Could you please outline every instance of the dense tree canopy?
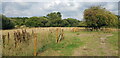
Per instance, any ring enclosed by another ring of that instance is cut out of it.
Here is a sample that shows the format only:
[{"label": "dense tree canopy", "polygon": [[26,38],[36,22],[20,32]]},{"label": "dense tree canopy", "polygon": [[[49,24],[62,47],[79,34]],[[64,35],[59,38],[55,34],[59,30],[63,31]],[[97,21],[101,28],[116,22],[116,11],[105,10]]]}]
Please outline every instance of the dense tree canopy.
[{"label": "dense tree canopy", "polygon": [[116,15],[118,18],[118,28],[120,28],[120,15]]},{"label": "dense tree canopy", "polygon": [[26,20],[30,18],[26,17],[11,17],[11,20],[16,24],[14,25],[19,25],[20,26],[25,25]]},{"label": "dense tree canopy", "polygon": [[[0,23],[1,24],[2,24],[3,29],[10,29],[15,27],[18,28],[16,27],[20,28],[21,26],[30,27],[87,27],[85,26],[91,27],[95,29],[100,28],[104,26],[110,27],[117,26],[118,22],[118,17],[120,17],[120,16],[117,15],[117,16],[113,14],[109,11],[106,10],[106,9],[99,6],[94,6],[96,7],[92,7],[90,8],[85,10],[84,13],[84,20],[82,21],[76,20],[78,19],[70,18],[62,19],[62,16],[60,12],[54,12],[50,13],[45,16],[37,17],[33,16],[35,17],[9,17],[9,18],[3,15],[0,15],[1,20],[0,21],[3,23]],[[120,24],[119,25],[120,27]]]},{"label": "dense tree canopy", "polygon": [[47,16],[46,16],[49,20],[49,26],[52,27],[60,27],[61,26],[62,18],[61,19],[62,16],[60,12],[55,12],[47,14]]},{"label": "dense tree canopy", "polygon": [[70,18],[62,19],[62,16],[60,12],[53,12],[46,15],[47,16],[35,17],[28,17],[30,18],[26,17],[11,17],[12,21],[18,26],[23,26],[24,25],[28,27],[77,27],[79,25],[80,21],[76,19]]},{"label": "dense tree canopy", "polygon": [[87,26],[85,21],[80,21],[78,25],[80,27],[86,27]]},{"label": "dense tree canopy", "polygon": [[46,16],[48,19],[53,21],[54,20],[61,20],[62,18],[61,19],[62,16],[60,12],[55,12],[47,14],[47,16]]},{"label": "dense tree canopy", "polygon": [[15,25],[14,24],[10,19],[3,15],[0,15],[0,24],[3,26],[0,26],[0,29],[10,29],[14,28]]},{"label": "dense tree canopy", "polygon": [[98,29],[104,26],[110,27],[114,27],[117,26],[118,22],[118,20],[117,16],[112,13],[111,12],[106,10],[106,9],[99,6],[92,6],[94,7],[90,7],[90,8],[85,10],[84,13],[84,18],[88,27],[90,27],[94,29]]},{"label": "dense tree canopy", "polygon": [[46,24],[48,21],[48,19],[44,17],[30,17],[27,21],[26,19],[25,25],[28,27],[42,27],[46,26]]},{"label": "dense tree canopy", "polygon": [[68,22],[70,27],[77,27],[80,21],[76,19],[70,18],[66,18],[68,19],[63,19]]}]

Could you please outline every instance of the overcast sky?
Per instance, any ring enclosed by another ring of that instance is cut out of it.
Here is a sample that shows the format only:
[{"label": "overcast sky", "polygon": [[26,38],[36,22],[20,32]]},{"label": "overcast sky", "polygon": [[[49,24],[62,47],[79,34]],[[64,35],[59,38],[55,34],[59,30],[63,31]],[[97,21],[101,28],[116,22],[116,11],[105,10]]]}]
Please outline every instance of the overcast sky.
[{"label": "overcast sky", "polygon": [[1,5],[1,3],[0,2],[0,7],[2,4],[2,8],[0,8],[0,13],[2,13],[7,16],[9,17],[13,16],[11,17],[18,16],[44,16],[48,14],[49,13],[53,12],[57,12],[57,11],[61,12],[62,16],[62,18],[74,18],[80,20],[84,19],[83,18],[83,11],[88,8],[92,6],[96,6],[101,5],[101,6],[106,8],[108,10],[117,15],[118,13],[118,1],[120,0],[104,0],[106,1],[102,0],[43,0],[45,1],[39,0],[24,0],[26,1],[22,0],[3,0]]}]

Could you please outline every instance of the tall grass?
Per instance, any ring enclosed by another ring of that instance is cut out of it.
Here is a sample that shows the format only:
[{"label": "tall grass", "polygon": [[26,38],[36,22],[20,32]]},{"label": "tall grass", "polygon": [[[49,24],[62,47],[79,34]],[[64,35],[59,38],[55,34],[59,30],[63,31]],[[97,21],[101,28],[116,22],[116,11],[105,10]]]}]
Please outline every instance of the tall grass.
[{"label": "tall grass", "polygon": [[[60,31],[58,27],[57,27],[58,29],[54,28],[50,27],[52,28],[35,28],[20,30],[22,29],[8,30],[4,30],[3,33],[3,37],[2,35],[3,41],[3,45],[4,47],[3,52],[3,56],[37,56],[35,55],[40,54],[46,51],[46,50],[50,50],[50,51],[54,50],[55,51],[60,51],[58,50],[62,51],[57,53],[60,53],[62,56],[67,55],[71,55],[72,50],[79,46],[84,44],[80,39],[79,37],[76,37],[72,34],[76,34],[78,35],[86,33],[92,33],[84,30],[86,28],[73,28],[75,27],[68,28],[70,27],[61,28],[61,32]],[[61,33],[61,35],[63,38],[63,40],[58,43],[55,42],[59,39],[59,34]],[[82,36],[81,38],[83,38]]]}]

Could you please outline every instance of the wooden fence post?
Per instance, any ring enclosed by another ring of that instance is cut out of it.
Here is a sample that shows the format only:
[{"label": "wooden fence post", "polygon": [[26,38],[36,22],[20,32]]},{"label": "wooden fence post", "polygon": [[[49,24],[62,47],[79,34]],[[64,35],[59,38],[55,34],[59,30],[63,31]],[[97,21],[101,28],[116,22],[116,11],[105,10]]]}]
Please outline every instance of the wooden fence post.
[{"label": "wooden fence post", "polygon": [[64,39],[64,29],[62,29],[62,39]]},{"label": "wooden fence post", "polygon": [[34,56],[36,56],[37,52],[36,54],[37,46],[37,35],[38,34],[34,33]]},{"label": "wooden fence post", "polygon": [[56,40],[57,44],[58,42],[59,37],[58,39],[58,33],[59,29],[57,27],[56,32]]},{"label": "wooden fence post", "polygon": [[14,42],[15,45],[15,49],[16,47],[16,40],[17,36],[16,38],[16,32],[14,30],[14,38],[15,44]]},{"label": "wooden fence post", "polygon": [[75,32],[75,27],[73,27],[73,32]]},{"label": "wooden fence post", "polygon": [[3,46],[5,49],[5,41],[6,35],[4,35],[2,36],[3,42]]},{"label": "wooden fence post", "polygon": [[34,35],[34,31],[32,29],[32,35]]},{"label": "wooden fence post", "polygon": [[9,45],[10,36],[9,31],[8,34],[8,43]]}]

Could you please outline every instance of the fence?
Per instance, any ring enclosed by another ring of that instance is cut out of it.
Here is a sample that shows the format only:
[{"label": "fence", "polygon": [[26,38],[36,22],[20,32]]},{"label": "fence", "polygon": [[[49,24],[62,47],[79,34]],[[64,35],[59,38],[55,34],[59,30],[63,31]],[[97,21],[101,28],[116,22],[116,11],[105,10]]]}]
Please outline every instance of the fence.
[{"label": "fence", "polygon": [[[39,31],[45,30],[43,31],[47,30],[47,33],[50,35],[54,35],[55,36],[54,40],[56,40],[53,42],[60,43],[64,38],[65,40],[65,29],[61,28],[52,28],[46,29],[38,28],[41,30],[36,32],[34,31],[38,29],[34,29],[30,30],[30,32],[28,32],[28,30],[25,29],[17,30],[13,32],[12,31],[12,35],[11,32],[7,32],[6,34],[2,34],[3,46],[3,48],[11,50],[10,49],[12,48],[9,47],[8,49],[8,45],[12,44],[14,44],[10,46],[15,48],[13,49],[16,49],[22,46],[19,45],[23,44],[27,44],[27,46],[26,47],[30,45],[34,47],[30,49],[34,50],[33,51],[33,54],[31,55],[37,56],[37,52],[40,44],[38,43],[40,43],[39,39],[44,39],[46,38],[42,37],[42,35],[43,37],[42,32]],[[69,31],[76,32],[82,31],[81,30],[82,28],[75,27],[71,28],[67,28],[71,30]],[[103,29],[104,31],[108,30],[106,31],[110,30],[111,32],[111,30],[116,31],[116,29]],[[46,36],[47,39],[49,39],[49,36]],[[13,38],[13,43],[11,43],[11,42]],[[44,44],[43,47],[44,49],[44,46],[47,44]],[[31,43],[34,45],[29,44]],[[38,34],[39,33],[40,33],[42,34]],[[41,37],[39,36],[41,35]],[[48,43],[49,45],[49,42]]]}]

